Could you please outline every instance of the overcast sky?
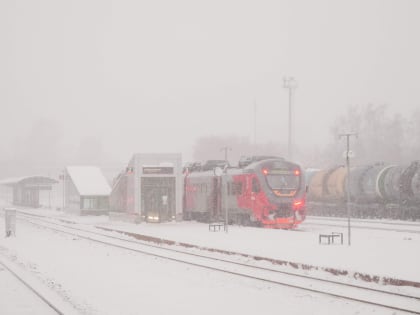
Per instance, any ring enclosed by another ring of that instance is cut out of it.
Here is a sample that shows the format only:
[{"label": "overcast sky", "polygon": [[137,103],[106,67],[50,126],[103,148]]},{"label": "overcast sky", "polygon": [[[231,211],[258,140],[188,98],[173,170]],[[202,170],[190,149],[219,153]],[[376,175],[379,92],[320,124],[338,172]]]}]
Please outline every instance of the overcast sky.
[{"label": "overcast sky", "polygon": [[24,137],[39,120],[54,121],[57,125],[63,142],[70,147],[77,145],[86,137],[100,140],[106,150],[125,163],[134,152],[182,152],[185,160],[190,159],[195,138],[208,135],[233,135],[249,137],[253,142],[254,132],[254,102],[257,108],[256,125],[257,142],[273,141],[287,143],[288,95],[283,86],[283,76],[294,76],[298,82],[294,106],[295,141],[302,146],[309,143],[324,144],[330,140],[329,128],[337,116],[345,112],[348,105],[388,104],[392,112],[397,112],[406,117],[416,108],[420,107],[420,0],[348,0],[265,1],[227,0],[198,1],[80,0],[65,1],[49,0],[1,0],[0,5],[0,152],[11,150],[11,143],[18,137]]}]

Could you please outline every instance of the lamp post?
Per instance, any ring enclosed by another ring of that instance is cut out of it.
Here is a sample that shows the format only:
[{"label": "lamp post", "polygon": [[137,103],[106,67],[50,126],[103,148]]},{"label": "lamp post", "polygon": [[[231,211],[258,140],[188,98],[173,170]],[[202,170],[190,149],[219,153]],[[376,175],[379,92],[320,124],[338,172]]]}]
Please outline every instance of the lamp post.
[{"label": "lamp post", "polygon": [[220,180],[220,190],[221,206],[222,210],[224,208],[225,213],[224,224],[224,230],[227,234],[228,230],[228,221],[229,223],[228,216],[229,218],[228,209],[228,191],[227,172],[227,168],[226,165],[223,169],[217,166],[214,170],[214,175],[218,177]]},{"label": "lamp post", "polygon": [[293,153],[292,132],[292,110],[293,92],[297,87],[297,83],[293,77],[284,77],[283,80],[283,88],[288,89],[289,95],[289,122],[288,143],[288,157],[291,161],[293,158]]},{"label": "lamp post", "polygon": [[228,191],[227,172],[227,168],[229,164],[228,161],[228,157],[227,152],[232,150],[232,148],[227,146],[224,147],[220,150],[225,152],[225,165],[223,169],[223,174],[221,178],[222,180],[222,197],[224,194],[224,198],[221,198],[224,200],[225,216],[225,221],[224,228],[225,232],[228,232]]},{"label": "lamp post", "polygon": [[225,146],[226,147],[222,147],[220,150],[220,151],[224,151],[225,153],[224,155],[226,163],[228,162],[228,153],[227,155],[228,150],[231,151],[232,149],[231,147]]},{"label": "lamp post", "polygon": [[347,200],[346,205],[347,209],[348,225],[348,246],[352,245],[351,244],[351,235],[350,214],[350,158],[354,156],[352,151],[350,151],[350,137],[352,136],[356,136],[357,138],[357,133],[353,132],[347,132],[349,133],[344,133],[339,135],[339,138],[346,137],[346,150],[344,153],[346,159],[347,173],[347,187],[346,191],[347,195]]},{"label": "lamp post", "polygon": [[256,144],[257,140],[256,142],[257,132],[257,103],[255,98],[254,101],[254,146],[253,150],[256,156]]},{"label": "lamp post", "polygon": [[225,222],[224,229],[227,234],[228,230],[229,220],[228,199],[228,184],[227,177],[228,179],[227,172],[227,168],[225,167],[223,171],[223,177],[222,177],[224,180],[224,190],[225,198],[222,199],[224,199],[225,215]]}]

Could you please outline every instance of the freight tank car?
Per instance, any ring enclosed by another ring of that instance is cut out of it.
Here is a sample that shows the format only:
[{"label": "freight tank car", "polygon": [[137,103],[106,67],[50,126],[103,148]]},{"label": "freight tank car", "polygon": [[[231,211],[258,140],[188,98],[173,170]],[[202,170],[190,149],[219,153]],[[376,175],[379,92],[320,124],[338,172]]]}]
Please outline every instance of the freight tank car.
[{"label": "freight tank car", "polygon": [[356,217],[370,217],[406,219],[420,219],[420,162],[416,161],[407,166],[385,165],[381,163],[359,166],[355,166],[350,169],[350,180],[349,187],[347,187],[347,173],[345,168],[341,167],[318,171],[312,178],[308,185],[309,189],[308,199],[310,202],[311,213],[321,215],[347,215],[345,205],[347,197],[347,190],[349,191],[350,201],[352,204],[352,215]]},{"label": "freight tank car", "polygon": [[401,197],[404,203],[412,205],[420,205],[420,161],[415,161],[402,172],[400,180],[401,193]]},{"label": "freight tank car", "polygon": [[298,226],[306,217],[306,191],[304,175],[299,165],[281,158],[256,161],[243,168],[226,168],[222,174],[212,171],[186,173],[185,178],[184,211],[184,218],[208,222],[225,221],[227,217],[230,224],[254,225],[272,228],[292,228]]}]

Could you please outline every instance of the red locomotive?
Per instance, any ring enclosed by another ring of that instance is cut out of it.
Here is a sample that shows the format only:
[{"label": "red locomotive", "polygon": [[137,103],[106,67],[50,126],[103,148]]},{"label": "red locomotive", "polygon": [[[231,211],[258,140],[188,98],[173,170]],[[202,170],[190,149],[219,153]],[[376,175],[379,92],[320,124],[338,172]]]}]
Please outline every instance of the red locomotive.
[{"label": "red locomotive", "polygon": [[306,188],[303,173],[299,165],[280,158],[269,158],[261,161],[250,159],[250,164],[240,168],[225,168],[223,174],[218,174],[214,171],[205,171],[185,172],[184,199],[184,218],[208,222],[223,221],[227,219],[229,224],[253,225],[274,228],[294,228],[305,219],[306,211]]}]

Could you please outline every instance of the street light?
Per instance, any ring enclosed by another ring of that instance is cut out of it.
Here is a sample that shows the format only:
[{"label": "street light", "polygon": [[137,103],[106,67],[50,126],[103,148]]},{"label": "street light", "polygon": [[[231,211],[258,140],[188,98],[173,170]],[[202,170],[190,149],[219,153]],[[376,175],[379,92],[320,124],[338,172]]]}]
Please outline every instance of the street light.
[{"label": "street light", "polygon": [[288,89],[289,91],[289,124],[288,145],[288,157],[291,161],[293,159],[292,130],[292,108],[293,92],[297,87],[297,83],[293,77],[284,77],[283,80],[283,88]]},{"label": "street light", "polygon": [[228,216],[229,218],[228,210],[228,200],[227,202],[228,196],[227,168],[227,164],[223,169],[220,167],[215,167],[214,172],[215,176],[219,177],[221,182],[221,187],[220,194],[222,202],[223,202],[222,207],[225,211],[225,215],[224,230],[227,234],[228,230],[228,223],[229,221]]},{"label": "street light", "polygon": [[228,150],[231,151],[232,149],[231,147],[225,146],[226,147],[222,147],[220,150],[220,151],[224,151],[225,152],[224,157],[225,155],[225,161],[227,164],[228,160],[228,153],[227,155]]},{"label": "street light", "polygon": [[350,215],[350,164],[350,158],[354,157],[354,155],[352,151],[350,151],[350,137],[352,136],[356,136],[357,138],[357,133],[353,132],[347,132],[349,133],[344,133],[339,135],[339,138],[346,137],[346,150],[344,153],[345,159],[346,157],[347,175],[347,200],[346,205],[347,209],[348,225],[348,244],[350,247],[351,243],[351,236]]}]

